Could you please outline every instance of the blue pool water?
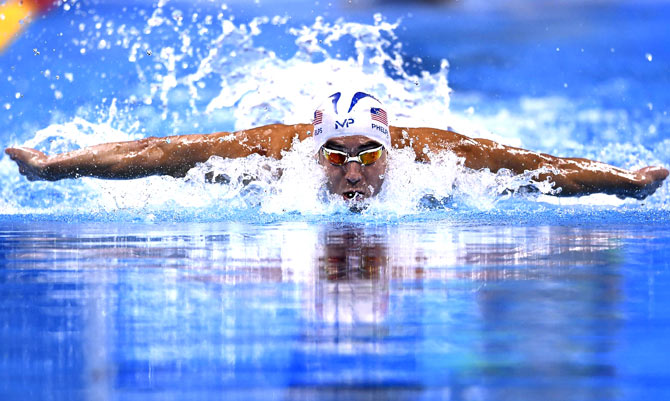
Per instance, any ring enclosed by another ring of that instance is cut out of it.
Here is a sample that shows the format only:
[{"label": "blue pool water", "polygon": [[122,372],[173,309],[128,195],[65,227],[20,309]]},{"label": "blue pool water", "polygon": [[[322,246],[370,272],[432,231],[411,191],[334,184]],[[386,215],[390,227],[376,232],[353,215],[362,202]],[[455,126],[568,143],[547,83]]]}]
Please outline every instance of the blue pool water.
[{"label": "blue pool water", "polygon": [[[465,171],[446,153],[431,167],[416,165],[409,153],[395,153],[384,193],[362,213],[350,213],[344,205],[322,200],[319,170],[310,162],[308,146],[298,146],[283,159],[212,160],[193,169],[186,179],[155,177],[130,181],[70,180],[55,183],[27,182],[4,154],[0,162],[0,400],[244,399],[658,400],[670,397],[670,375],[663,350],[670,349],[670,193],[666,184],[644,202],[600,196],[568,199],[535,194],[499,195],[505,189],[529,183],[530,177]],[[670,164],[670,62],[667,2],[597,2],[463,1],[441,6],[409,5],[391,2],[230,1],[226,3],[203,1],[69,1],[34,22],[0,57],[0,145],[24,144],[54,153],[102,142],[185,133],[233,130],[272,122],[308,122],[316,98],[332,84],[349,79],[384,98],[396,124],[436,126],[554,154],[594,158],[625,168]],[[261,178],[250,185],[207,185],[202,178],[207,171]]]},{"label": "blue pool water", "polygon": [[568,225],[492,225],[482,221],[443,221],[437,226],[422,222],[397,225],[286,223],[259,225],[232,223],[135,224],[15,223],[2,225],[0,289],[2,308],[0,390],[6,399],[443,399],[483,400],[492,399],[621,400],[664,399],[670,391],[664,351],[670,344],[670,277],[668,267],[670,231],[667,224],[617,224],[596,222]]}]

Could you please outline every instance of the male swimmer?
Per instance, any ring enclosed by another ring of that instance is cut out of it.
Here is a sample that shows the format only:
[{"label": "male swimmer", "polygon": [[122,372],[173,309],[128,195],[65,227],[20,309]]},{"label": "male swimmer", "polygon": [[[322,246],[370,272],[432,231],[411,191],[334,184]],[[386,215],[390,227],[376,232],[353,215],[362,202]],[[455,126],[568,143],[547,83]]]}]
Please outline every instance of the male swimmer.
[{"label": "male swimmer", "polygon": [[387,111],[378,99],[368,93],[339,91],[328,97],[315,111],[313,123],[291,125],[275,124],[229,133],[184,135],[161,138],[153,137],[135,141],[101,144],[70,152],[48,156],[38,150],[20,147],[9,147],[4,151],[17,163],[20,172],[30,180],[56,180],[87,176],[112,179],[129,179],[153,175],[168,175],[182,178],[189,169],[213,156],[228,158],[246,157],[254,153],[277,159],[282,158],[282,152],[290,149],[294,139],[303,140],[313,134],[314,140],[314,152],[327,177],[327,187],[330,192],[346,199],[360,200],[377,195],[381,190],[386,172],[388,151],[392,148],[412,147],[418,162],[430,163],[430,153],[448,151],[463,159],[464,166],[475,170],[487,168],[493,172],[506,168],[516,174],[547,167],[536,179],[542,181],[548,178],[553,182],[558,196],[575,196],[600,193],[643,199],[653,193],[668,175],[668,169],[652,166],[635,171],[629,171],[599,162],[577,158],[563,158],[502,145],[487,139],[471,138],[449,131],[431,128],[408,128],[389,126]]}]

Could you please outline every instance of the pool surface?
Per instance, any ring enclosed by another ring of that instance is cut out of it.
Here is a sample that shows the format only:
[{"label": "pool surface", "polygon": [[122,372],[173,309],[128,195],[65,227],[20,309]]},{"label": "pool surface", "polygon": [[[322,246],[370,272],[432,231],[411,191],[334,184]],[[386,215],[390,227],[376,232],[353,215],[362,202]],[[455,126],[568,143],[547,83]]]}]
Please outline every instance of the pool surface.
[{"label": "pool surface", "polygon": [[[128,181],[79,180],[28,182],[4,154],[0,160],[0,399],[5,400],[377,400],[670,400],[670,375],[664,351],[670,348],[670,195],[667,184],[643,202],[598,195],[561,199],[539,193],[505,194],[507,189],[539,184],[530,176],[463,170],[450,154],[437,155],[433,166],[417,165],[406,151],[394,152],[384,192],[360,213],[323,198],[321,172],[311,160],[309,143],[302,143],[278,161],[257,156],[244,160],[213,159],[194,168],[186,178],[154,177]],[[670,3],[663,1],[562,2],[469,0],[434,6],[387,1],[140,1],[68,1],[36,20],[0,56],[0,146],[27,145],[53,154],[103,142],[179,134],[227,131],[276,122],[309,122],[316,99],[333,84],[348,80],[384,98],[395,125],[450,127],[461,133],[562,156],[588,157],[633,170],[648,165],[670,166],[670,30]],[[229,185],[205,183],[208,171],[231,176]]]},{"label": "pool surface", "polygon": [[670,393],[667,368],[662,351],[670,346],[670,277],[668,270],[670,230],[667,224],[602,224],[593,222],[583,225],[496,225],[444,221],[437,225],[414,223],[396,225],[287,223],[260,225],[232,223],[202,224],[115,224],[11,223],[0,227],[1,352],[0,387],[4,399],[325,399],[604,400],[662,399]]}]

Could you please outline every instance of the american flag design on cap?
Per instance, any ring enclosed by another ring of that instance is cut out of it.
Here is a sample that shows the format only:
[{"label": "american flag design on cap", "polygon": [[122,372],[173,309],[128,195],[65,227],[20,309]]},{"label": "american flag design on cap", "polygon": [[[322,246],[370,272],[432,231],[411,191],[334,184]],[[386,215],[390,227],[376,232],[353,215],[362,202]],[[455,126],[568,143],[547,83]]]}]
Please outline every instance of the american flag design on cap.
[{"label": "american flag design on cap", "polygon": [[322,124],[323,120],[323,115],[322,111],[318,110],[317,109],[314,113],[313,125]]},{"label": "american flag design on cap", "polygon": [[388,125],[387,118],[387,114],[383,109],[374,107],[370,109],[370,111],[372,120],[374,120],[380,122],[381,124]]}]

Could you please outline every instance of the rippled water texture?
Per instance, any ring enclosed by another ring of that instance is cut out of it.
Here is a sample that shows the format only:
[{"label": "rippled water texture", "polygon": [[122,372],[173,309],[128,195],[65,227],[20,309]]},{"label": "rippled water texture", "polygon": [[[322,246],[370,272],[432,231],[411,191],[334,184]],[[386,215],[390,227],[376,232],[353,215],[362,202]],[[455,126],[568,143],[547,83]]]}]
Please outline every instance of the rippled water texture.
[{"label": "rippled water texture", "polygon": [[0,232],[0,344],[0,391],[6,399],[304,399],[332,399],[579,400],[662,399],[670,393],[668,374],[662,350],[670,347],[668,251],[668,225],[590,224],[583,226],[490,226],[481,221],[445,222],[431,226],[424,224],[383,225],[282,223],[259,226],[232,223],[163,225],[75,224],[4,224]]}]

